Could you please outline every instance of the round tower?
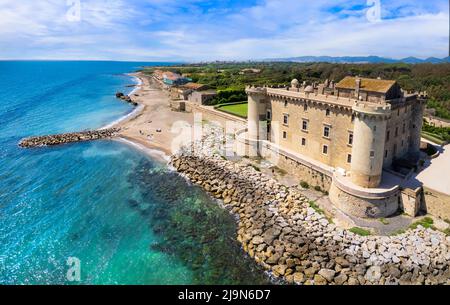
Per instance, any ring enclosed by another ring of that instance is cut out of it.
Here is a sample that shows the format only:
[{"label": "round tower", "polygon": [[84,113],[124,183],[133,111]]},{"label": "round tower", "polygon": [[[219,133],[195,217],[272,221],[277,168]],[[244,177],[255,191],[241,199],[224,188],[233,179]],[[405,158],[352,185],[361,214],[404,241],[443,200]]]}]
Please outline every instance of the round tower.
[{"label": "round tower", "polygon": [[390,105],[378,105],[359,102],[352,107],[354,118],[355,116],[353,135],[351,170],[351,179],[353,183],[359,186],[367,188],[375,188],[379,185],[381,181],[385,142],[387,121],[390,115],[391,111]]},{"label": "round tower", "polygon": [[420,155],[420,149],[421,133],[423,122],[423,114],[426,101],[422,99],[418,99],[412,104],[410,124],[410,133],[409,152],[410,156],[414,158],[419,159]]},{"label": "round tower", "polygon": [[246,92],[248,96],[248,106],[247,129],[248,139],[252,141],[252,143],[256,143],[251,147],[249,154],[254,156],[258,155],[259,151],[257,142],[253,142],[254,141],[263,140],[267,139],[267,131],[263,129],[260,123],[261,119],[265,120],[266,112],[266,105],[265,100],[266,96],[266,92],[265,88],[257,87],[247,87]]}]

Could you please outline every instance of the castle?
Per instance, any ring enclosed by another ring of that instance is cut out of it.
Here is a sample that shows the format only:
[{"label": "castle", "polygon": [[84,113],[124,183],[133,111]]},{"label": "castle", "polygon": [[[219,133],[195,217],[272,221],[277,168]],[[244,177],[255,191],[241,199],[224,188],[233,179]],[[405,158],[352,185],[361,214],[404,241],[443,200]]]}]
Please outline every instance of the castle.
[{"label": "castle", "polygon": [[409,94],[401,89],[396,81],[355,77],[346,77],[338,83],[327,81],[320,84],[301,84],[295,78],[289,87],[276,88],[270,87],[247,87],[248,101],[248,122],[247,131],[239,136],[248,154],[272,159],[276,157],[279,164],[298,171],[303,175],[309,176],[312,183],[328,191],[331,202],[349,214],[362,217],[384,217],[392,214],[401,209],[409,209],[416,210],[420,208],[420,194],[417,190],[403,191],[409,188],[404,185],[409,171],[416,169],[420,154],[420,137],[423,119],[424,99],[417,94]]}]

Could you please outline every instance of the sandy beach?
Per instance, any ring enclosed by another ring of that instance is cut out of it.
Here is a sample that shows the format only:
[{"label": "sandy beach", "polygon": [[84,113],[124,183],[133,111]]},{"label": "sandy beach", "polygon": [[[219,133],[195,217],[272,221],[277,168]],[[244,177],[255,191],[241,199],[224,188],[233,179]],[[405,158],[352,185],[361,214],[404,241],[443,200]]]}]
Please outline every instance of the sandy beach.
[{"label": "sandy beach", "polygon": [[160,150],[167,156],[172,155],[172,144],[176,137],[180,137],[179,133],[173,133],[172,130],[174,123],[179,122],[193,124],[193,117],[192,113],[188,113],[172,111],[169,105],[170,99],[162,89],[148,77],[138,72],[129,75],[139,78],[141,83],[136,88],[130,95],[133,101],[140,105],[131,113],[111,126],[108,127],[116,127],[121,129],[119,136],[123,139],[143,148]]}]

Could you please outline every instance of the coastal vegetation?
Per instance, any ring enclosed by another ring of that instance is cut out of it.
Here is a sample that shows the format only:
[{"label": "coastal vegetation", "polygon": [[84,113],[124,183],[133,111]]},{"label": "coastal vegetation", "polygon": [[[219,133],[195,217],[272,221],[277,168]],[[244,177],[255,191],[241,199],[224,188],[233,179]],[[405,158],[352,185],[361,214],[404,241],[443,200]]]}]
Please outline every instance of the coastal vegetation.
[{"label": "coastal vegetation", "polygon": [[450,128],[448,127],[441,127],[433,126],[424,121],[422,129],[422,133],[423,137],[429,139],[429,140],[437,143],[438,144],[442,144],[445,142],[450,142]]},{"label": "coastal vegetation", "polygon": [[[292,79],[296,78],[300,81],[316,82],[328,79],[336,82],[349,75],[373,78],[393,79],[398,81],[404,90],[427,92],[429,97],[428,106],[435,116],[450,120],[450,63],[434,64],[429,63],[417,64],[396,63],[364,64],[309,63],[275,62],[246,62],[244,63],[225,63],[191,64],[170,67],[169,70],[188,76],[195,82],[205,84],[214,89],[222,90],[233,92],[228,98],[218,97],[213,103],[222,103],[247,100],[243,93],[246,85],[288,85]],[[153,69],[147,68],[143,71],[150,74]],[[235,100],[230,96],[235,95]]]},{"label": "coastal vegetation", "polygon": [[352,227],[354,228],[349,229],[349,231],[361,236],[367,236],[371,235],[371,232],[368,230],[358,227]]},{"label": "coastal vegetation", "polygon": [[430,217],[424,217],[422,219],[411,224],[409,228],[411,229],[415,229],[420,225],[425,228],[430,228],[435,229],[434,224],[433,226],[434,222],[433,219]]},{"label": "coastal vegetation", "polygon": [[220,104],[216,109],[235,115],[243,118],[247,118],[248,105],[249,104],[240,102],[240,103]]}]

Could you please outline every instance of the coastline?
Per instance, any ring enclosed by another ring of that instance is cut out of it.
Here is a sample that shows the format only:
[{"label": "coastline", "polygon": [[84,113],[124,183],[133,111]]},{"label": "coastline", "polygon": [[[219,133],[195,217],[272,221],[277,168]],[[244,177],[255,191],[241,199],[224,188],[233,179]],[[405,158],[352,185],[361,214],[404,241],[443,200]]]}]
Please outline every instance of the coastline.
[{"label": "coastline", "polygon": [[178,133],[172,133],[172,126],[178,122],[185,122],[189,123],[193,122],[193,115],[188,113],[175,112],[170,109],[170,100],[159,86],[154,83],[149,77],[144,75],[140,72],[126,74],[138,80],[136,87],[128,95],[139,105],[128,114],[109,124],[101,128],[116,128],[120,129],[117,139],[125,143],[131,144],[155,158],[155,149],[165,156],[161,156],[157,157],[167,162],[173,153],[172,149],[172,144],[178,135]]}]

